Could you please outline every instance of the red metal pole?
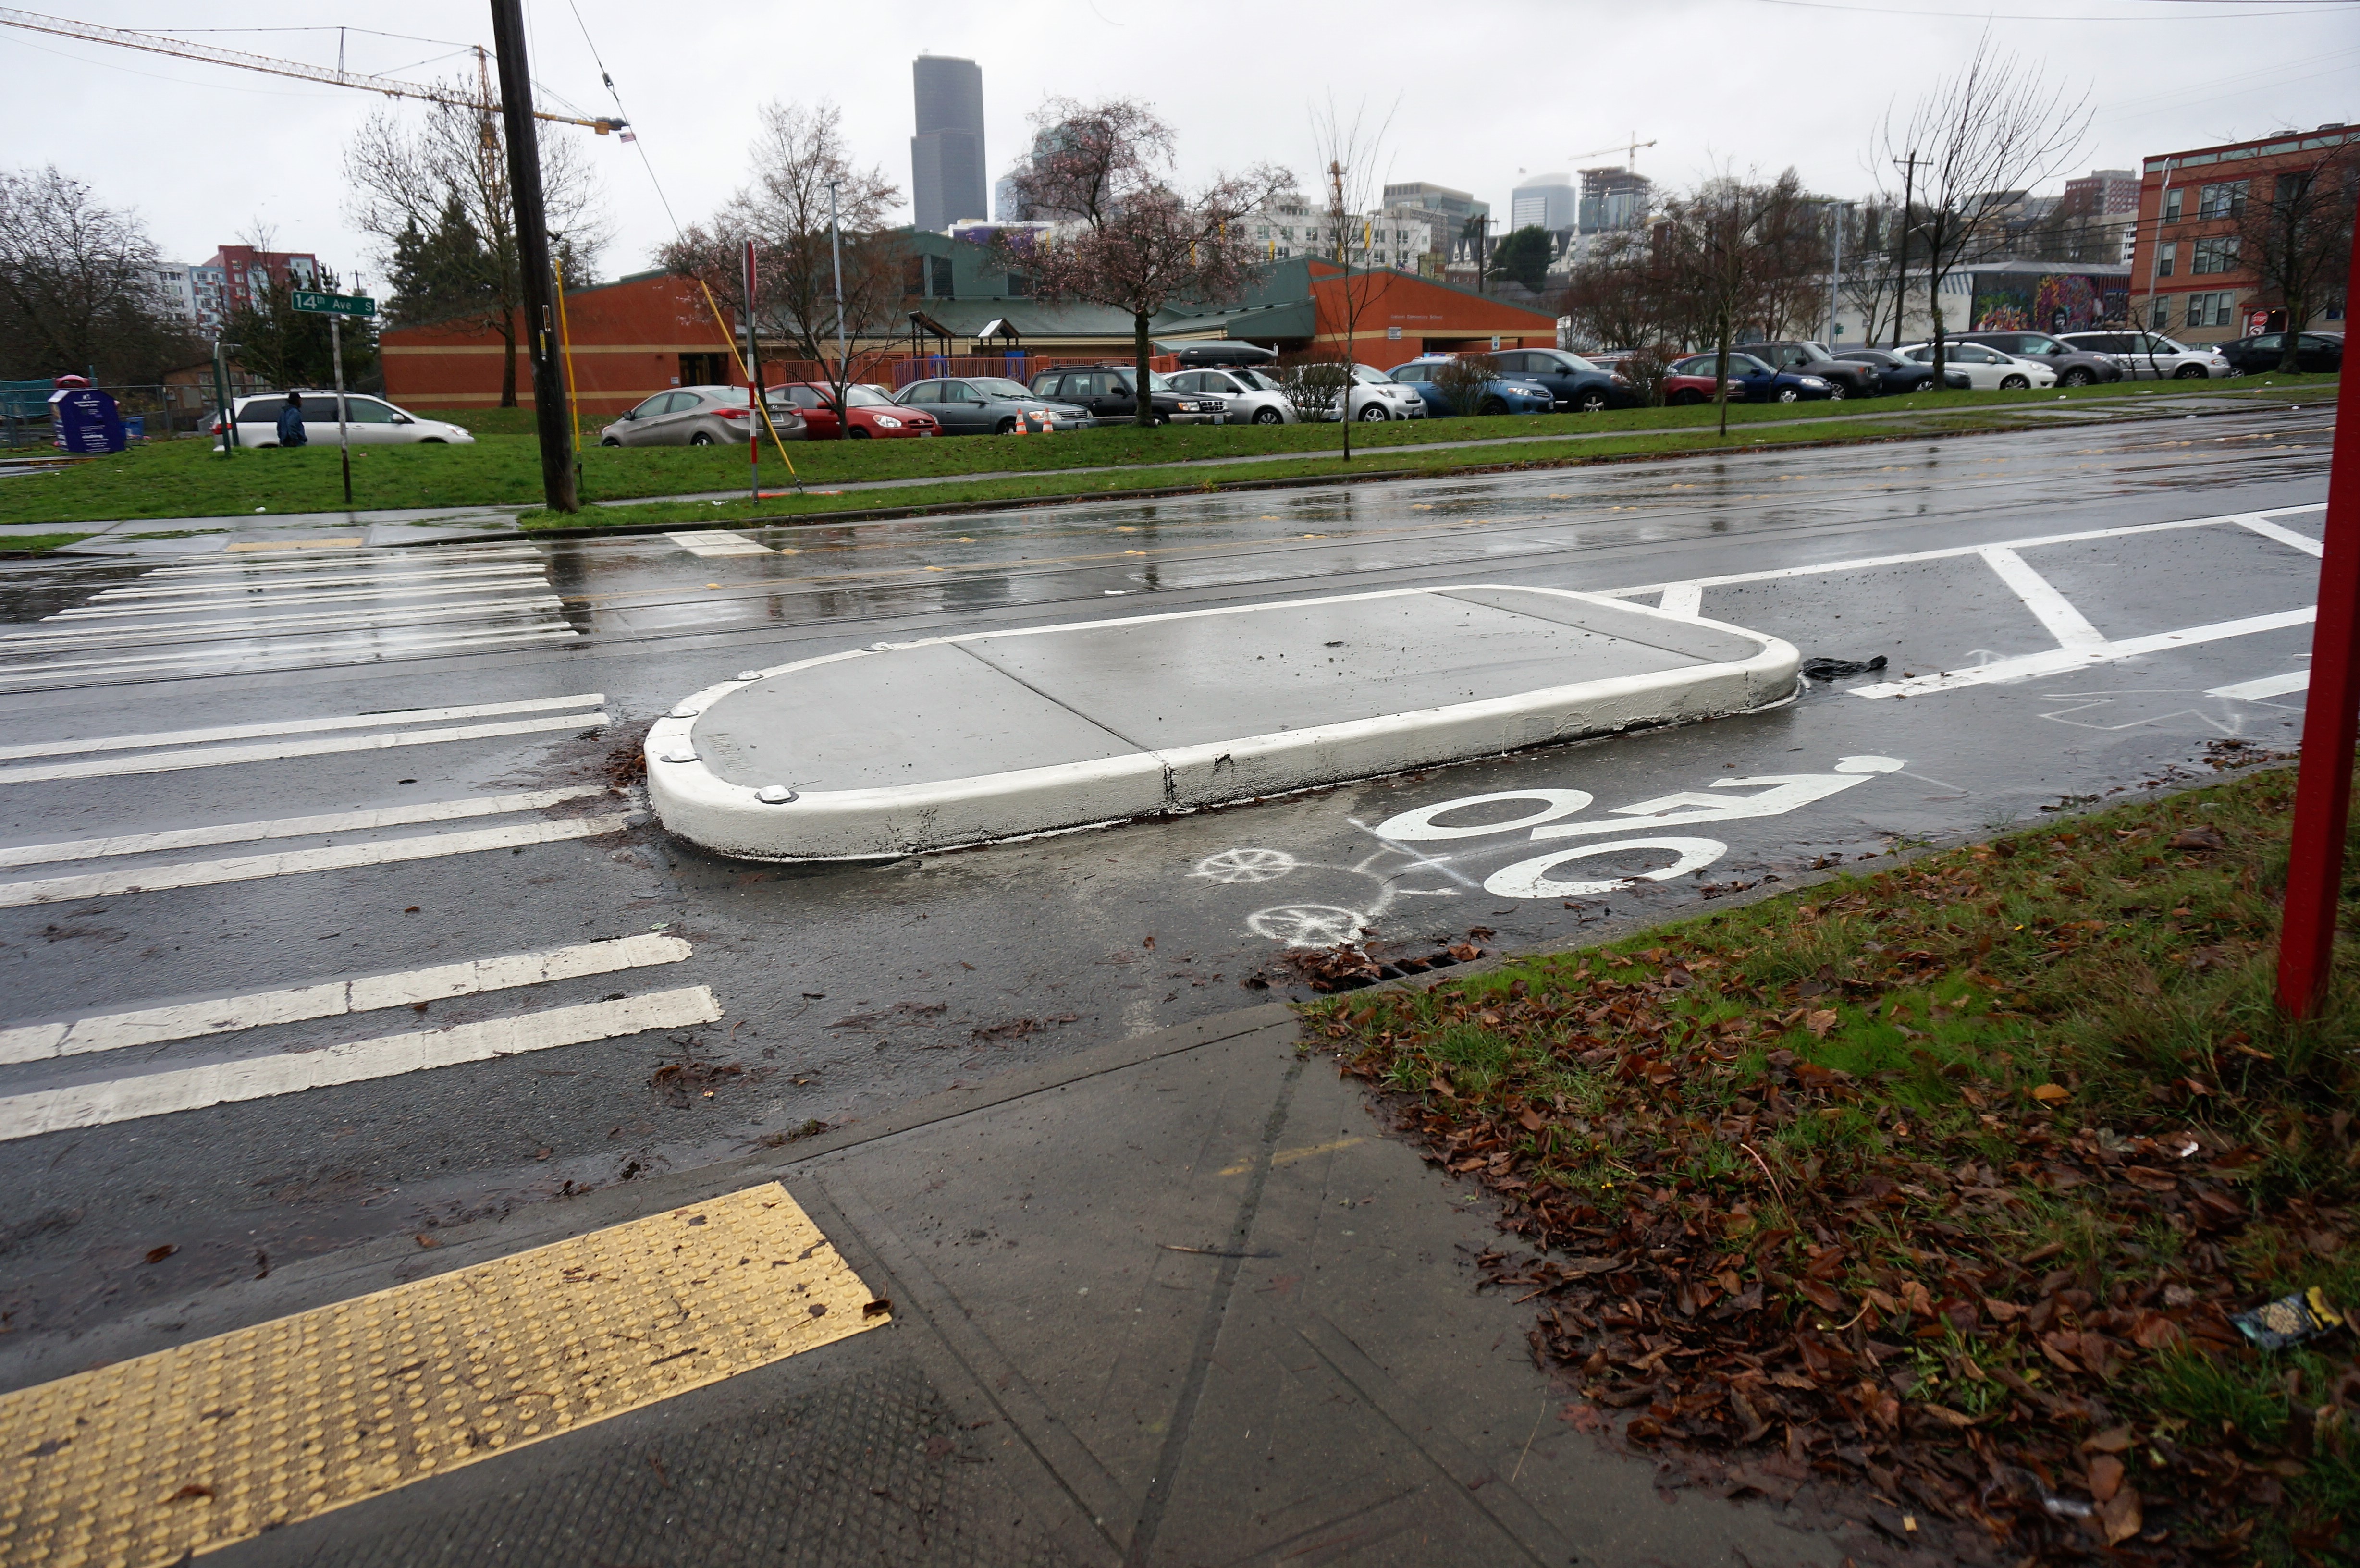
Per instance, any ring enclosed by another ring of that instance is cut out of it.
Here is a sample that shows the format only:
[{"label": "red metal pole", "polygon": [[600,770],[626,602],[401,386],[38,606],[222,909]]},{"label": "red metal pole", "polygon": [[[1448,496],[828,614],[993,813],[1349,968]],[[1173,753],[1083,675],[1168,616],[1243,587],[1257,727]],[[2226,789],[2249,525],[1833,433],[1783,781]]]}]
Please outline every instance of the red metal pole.
[{"label": "red metal pole", "polygon": [[[2312,658],[2293,822],[2289,879],[2282,921],[2278,994],[2282,1010],[2297,1019],[2311,1017],[2324,998],[2332,966],[2352,786],[2356,729],[2360,731],[2360,378],[2347,354],[2339,384]],[[2360,230],[2356,230],[2347,301],[2360,300]]]}]

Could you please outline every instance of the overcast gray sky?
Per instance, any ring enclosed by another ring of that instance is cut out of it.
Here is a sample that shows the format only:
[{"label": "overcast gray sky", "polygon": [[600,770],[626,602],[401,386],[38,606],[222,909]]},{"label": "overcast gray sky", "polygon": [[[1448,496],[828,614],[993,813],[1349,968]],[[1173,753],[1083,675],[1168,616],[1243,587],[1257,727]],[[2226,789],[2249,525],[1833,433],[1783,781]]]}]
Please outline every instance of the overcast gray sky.
[{"label": "overcast gray sky", "polygon": [[[590,46],[603,58],[642,136],[637,147],[557,127],[593,143],[614,232],[601,275],[638,269],[672,230],[656,183],[683,223],[707,212],[744,179],[758,104],[771,98],[838,103],[852,144],[908,194],[912,58],[922,50],[976,59],[983,69],[989,158],[995,177],[1029,138],[1025,117],[1049,94],[1142,97],[1175,125],[1186,179],[1268,159],[1312,175],[1308,106],[1328,97],[1391,125],[1382,159],[1387,179],[1431,180],[1473,191],[1502,216],[1519,173],[1620,161],[1596,150],[1637,136],[1640,171],[1678,184],[1722,165],[1774,171],[1791,164],[1816,191],[1863,194],[1875,123],[1965,58],[1983,28],[2091,98],[2091,144],[2070,171],[2136,167],[2144,156],[2338,120],[2360,121],[2360,5],[2300,0],[901,0],[894,4],[803,0],[527,0],[535,79],[588,114],[611,109]],[[199,262],[261,221],[286,249],[312,250],[347,274],[377,275],[371,243],[350,225],[339,186],[343,146],[384,100],[372,95],[0,27],[0,80],[9,83],[11,161],[49,163],[142,215],[168,256]],[[349,68],[422,79],[468,65],[450,47],[489,41],[483,0],[339,5],[338,0],[71,0],[77,18],[333,66],[339,22],[410,35],[410,40],[353,32],[344,39]]]}]

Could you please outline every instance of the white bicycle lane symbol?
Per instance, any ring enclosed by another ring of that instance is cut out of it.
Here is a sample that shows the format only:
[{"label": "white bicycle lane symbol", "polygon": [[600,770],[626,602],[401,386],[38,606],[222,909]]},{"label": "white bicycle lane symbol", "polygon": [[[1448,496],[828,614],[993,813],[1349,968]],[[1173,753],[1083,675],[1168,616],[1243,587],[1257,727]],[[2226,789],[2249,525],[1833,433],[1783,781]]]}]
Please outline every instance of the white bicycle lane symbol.
[{"label": "white bicycle lane symbol", "polygon": [[[1832,772],[1714,779],[1707,790],[1756,790],[1744,796],[1689,789],[1613,809],[1603,817],[1572,822],[1594,801],[1591,793],[1575,789],[1524,789],[1459,798],[1402,812],[1372,827],[1350,819],[1381,846],[1349,866],[1304,860],[1284,850],[1248,846],[1225,850],[1199,860],[1190,877],[1227,886],[1267,884],[1306,870],[1344,873],[1374,884],[1373,897],[1360,908],[1311,901],[1277,904],[1257,910],[1245,922],[1258,936],[1293,947],[1324,947],[1354,941],[1403,897],[1456,897],[1476,887],[1497,897],[1535,899],[1596,897],[1699,871],[1729,853],[1723,841],[1652,830],[1783,815],[1907,766],[1904,760],[1874,755],[1839,758]],[[1472,840],[1524,832],[1532,841],[1591,840],[1516,861],[1478,881],[1452,865],[1453,855],[1419,849],[1421,844]],[[1572,863],[1634,852],[1669,854],[1670,863],[1641,873],[1604,878],[1566,878],[1559,870]],[[1534,809],[1504,820],[1459,826],[1441,820],[1472,808],[1529,802]],[[1430,874],[1456,886],[1420,887],[1408,884]]]}]

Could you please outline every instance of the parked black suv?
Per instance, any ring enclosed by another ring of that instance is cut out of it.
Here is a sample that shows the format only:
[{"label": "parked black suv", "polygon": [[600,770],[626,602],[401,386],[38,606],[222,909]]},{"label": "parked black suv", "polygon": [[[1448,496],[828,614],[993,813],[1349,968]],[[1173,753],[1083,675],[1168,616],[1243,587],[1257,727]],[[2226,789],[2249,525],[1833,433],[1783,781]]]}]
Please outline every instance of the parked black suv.
[{"label": "parked black suv", "polygon": [[2076,387],[2121,380],[2124,370],[2112,357],[2075,347],[2044,332],[2028,331],[1983,331],[1956,334],[1950,341],[1980,344],[2016,357],[2041,360],[2054,370],[2060,386]]},{"label": "parked black suv", "polygon": [[[1840,363],[1857,363],[1877,373],[1883,392],[1890,394],[1905,394],[1927,391],[1931,386],[1934,373],[1931,365],[1906,359],[1885,349],[1848,350],[1837,357]],[[1965,372],[1953,366],[1945,365],[1945,385],[1952,390],[1968,390],[1972,384]]]},{"label": "parked black suv", "polygon": [[[1135,420],[1137,407],[1133,390],[1134,366],[1102,365],[1087,366],[1066,366],[1036,374],[1029,384],[1035,396],[1087,408],[1098,425],[1120,424]],[[1219,423],[1225,419],[1227,406],[1223,399],[1198,394],[1184,394],[1172,387],[1164,376],[1152,374],[1148,391],[1153,423]]]},{"label": "parked black suv", "polygon": [[1806,339],[1741,344],[1743,352],[1762,359],[1777,370],[1819,376],[1838,388],[1837,397],[1874,397],[1883,390],[1882,379],[1874,367],[1835,358],[1824,345]]}]

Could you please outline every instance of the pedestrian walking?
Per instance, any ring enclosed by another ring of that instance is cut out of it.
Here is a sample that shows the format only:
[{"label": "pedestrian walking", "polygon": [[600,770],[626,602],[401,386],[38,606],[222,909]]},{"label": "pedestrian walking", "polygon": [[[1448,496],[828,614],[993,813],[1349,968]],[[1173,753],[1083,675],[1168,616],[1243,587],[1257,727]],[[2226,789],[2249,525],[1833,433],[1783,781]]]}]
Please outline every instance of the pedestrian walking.
[{"label": "pedestrian walking", "polygon": [[277,434],[280,447],[300,447],[307,443],[304,423],[304,416],[300,394],[290,392],[277,419]]}]

